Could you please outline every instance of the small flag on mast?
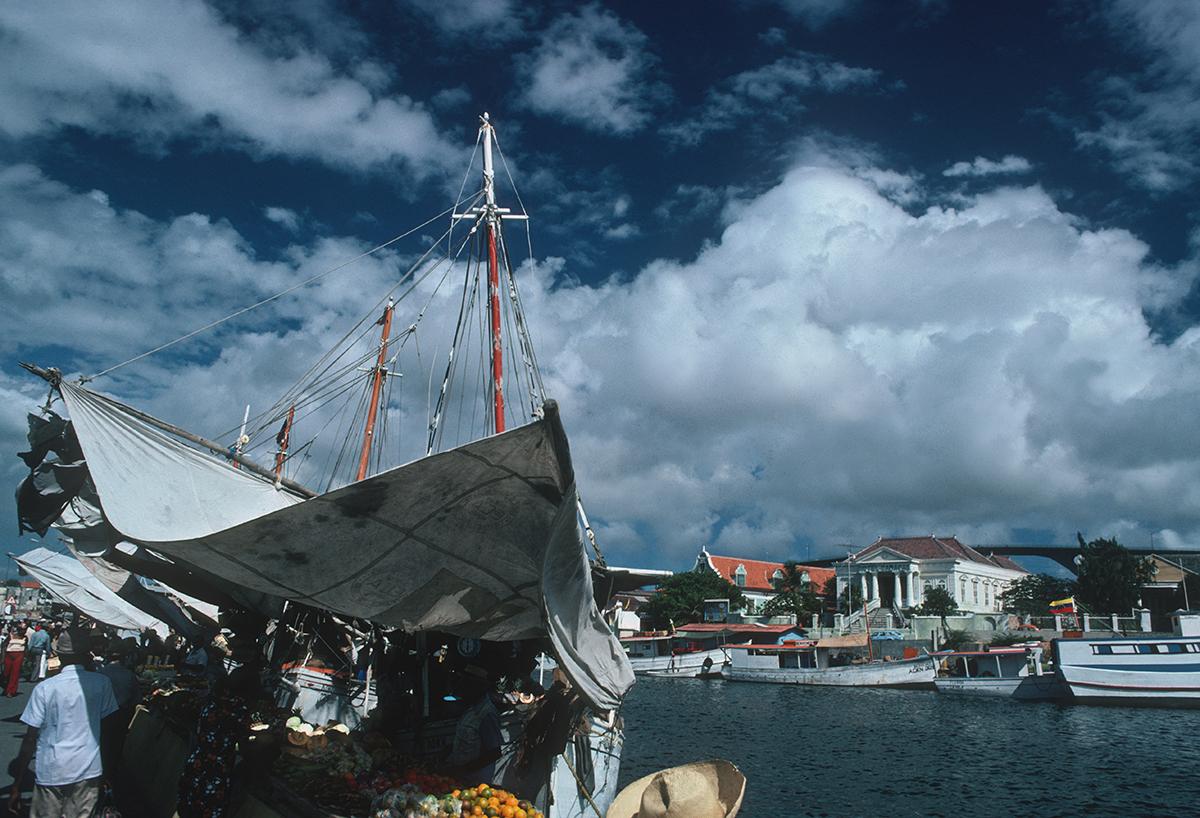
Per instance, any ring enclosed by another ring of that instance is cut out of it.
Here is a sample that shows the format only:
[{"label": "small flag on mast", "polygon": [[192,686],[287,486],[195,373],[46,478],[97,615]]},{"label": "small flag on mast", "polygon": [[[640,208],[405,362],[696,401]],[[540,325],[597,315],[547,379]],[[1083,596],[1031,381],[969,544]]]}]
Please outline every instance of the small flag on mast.
[{"label": "small flag on mast", "polygon": [[1074,596],[1052,601],[1048,604],[1051,614],[1072,614],[1076,612]]}]

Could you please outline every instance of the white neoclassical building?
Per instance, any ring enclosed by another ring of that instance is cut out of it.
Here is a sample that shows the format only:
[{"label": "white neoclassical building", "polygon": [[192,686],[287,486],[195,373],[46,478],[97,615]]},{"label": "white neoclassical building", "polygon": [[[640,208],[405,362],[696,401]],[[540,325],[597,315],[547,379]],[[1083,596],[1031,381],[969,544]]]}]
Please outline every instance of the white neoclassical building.
[{"label": "white neoclassical building", "polygon": [[951,594],[962,611],[984,613],[1002,610],[1000,597],[1012,581],[1028,573],[1008,557],[996,555],[985,555],[953,538],[930,536],[881,539],[836,564],[838,595],[842,600],[850,583],[857,585],[865,600],[878,600],[883,607],[911,608],[921,604],[927,590],[934,587],[943,588]]}]

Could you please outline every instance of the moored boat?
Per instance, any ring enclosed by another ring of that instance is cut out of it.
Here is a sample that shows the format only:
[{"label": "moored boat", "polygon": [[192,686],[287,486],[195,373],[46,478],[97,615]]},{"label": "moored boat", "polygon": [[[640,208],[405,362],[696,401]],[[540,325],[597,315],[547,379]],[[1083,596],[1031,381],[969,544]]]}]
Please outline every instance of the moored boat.
[{"label": "moored boat", "polygon": [[1058,699],[1066,696],[1066,689],[1054,674],[1045,672],[1042,663],[1042,648],[1038,646],[1001,647],[983,651],[959,651],[933,654],[948,672],[935,678],[934,684],[939,693],[1010,698],[1029,701]]},{"label": "moored boat", "polygon": [[[928,654],[894,661],[876,660],[859,661],[846,659],[846,648],[859,646],[853,637],[836,637],[831,639],[795,641],[774,645],[728,645],[730,662],[723,675],[732,681],[828,686],[895,687],[931,687],[936,675],[936,661]],[[865,647],[865,636],[861,641]]]},{"label": "moored boat", "polygon": [[720,647],[702,648],[668,633],[649,633],[625,637],[620,640],[635,674],[652,674],[656,675],[686,677],[719,670],[727,663],[727,653]]},{"label": "moored boat", "polygon": [[1200,707],[1200,636],[1163,636],[1055,639],[1052,646],[1056,671],[1075,702],[1094,704],[1154,705]]}]

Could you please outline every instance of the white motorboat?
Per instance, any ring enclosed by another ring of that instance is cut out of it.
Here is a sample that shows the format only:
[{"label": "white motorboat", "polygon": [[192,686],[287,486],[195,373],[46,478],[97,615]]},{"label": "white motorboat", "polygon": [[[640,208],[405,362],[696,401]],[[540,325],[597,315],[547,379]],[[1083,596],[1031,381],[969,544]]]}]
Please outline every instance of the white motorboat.
[{"label": "white motorboat", "polygon": [[667,633],[652,633],[625,637],[620,640],[635,674],[641,674],[666,677],[692,677],[713,673],[719,673],[728,661],[728,655],[723,647],[707,648],[696,648],[693,644]]},{"label": "white motorboat", "polygon": [[768,645],[755,644],[727,645],[731,662],[724,672],[725,678],[734,681],[827,686],[897,687],[931,687],[937,672],[934,657],[926,655],[891,661],[881,660],[845,661],[847,647],[866,647],[865,637],[860,643],[852,638],[836,637],[829,639]]},{"label": "white motorboat", "polygon": [[933,654],[946,669],[945,675],[939,675],[934,684],[939,693],[1012,698],[1025,701],[1058,699],[1067,696],[1067,691],[1055,674],[1045,672],[1042,663],[1042,649],[1040,645],[996,648],[984,651],[959,651]]},{"label": "white motorboat", "polygon": [[1053,640],[1052,647],[1056,671],[1076,702],[1102,704],[1157,705],[1200,707],[1200,636],[1161,636],[1060,639]]}]

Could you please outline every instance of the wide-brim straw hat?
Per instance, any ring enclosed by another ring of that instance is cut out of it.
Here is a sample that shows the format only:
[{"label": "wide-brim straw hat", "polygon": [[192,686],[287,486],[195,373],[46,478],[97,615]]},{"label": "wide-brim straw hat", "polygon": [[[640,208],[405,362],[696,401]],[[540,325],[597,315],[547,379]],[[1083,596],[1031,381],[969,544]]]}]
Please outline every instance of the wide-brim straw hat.
[{"label": "wide-brim straw hat", "polygon": [[739,812],[746,786],[746,778],[735,765],[725,760],[715,759],[669,768],[641,778],[628,785],[618,794],[607,812],[607,818],[732,818]]}]

